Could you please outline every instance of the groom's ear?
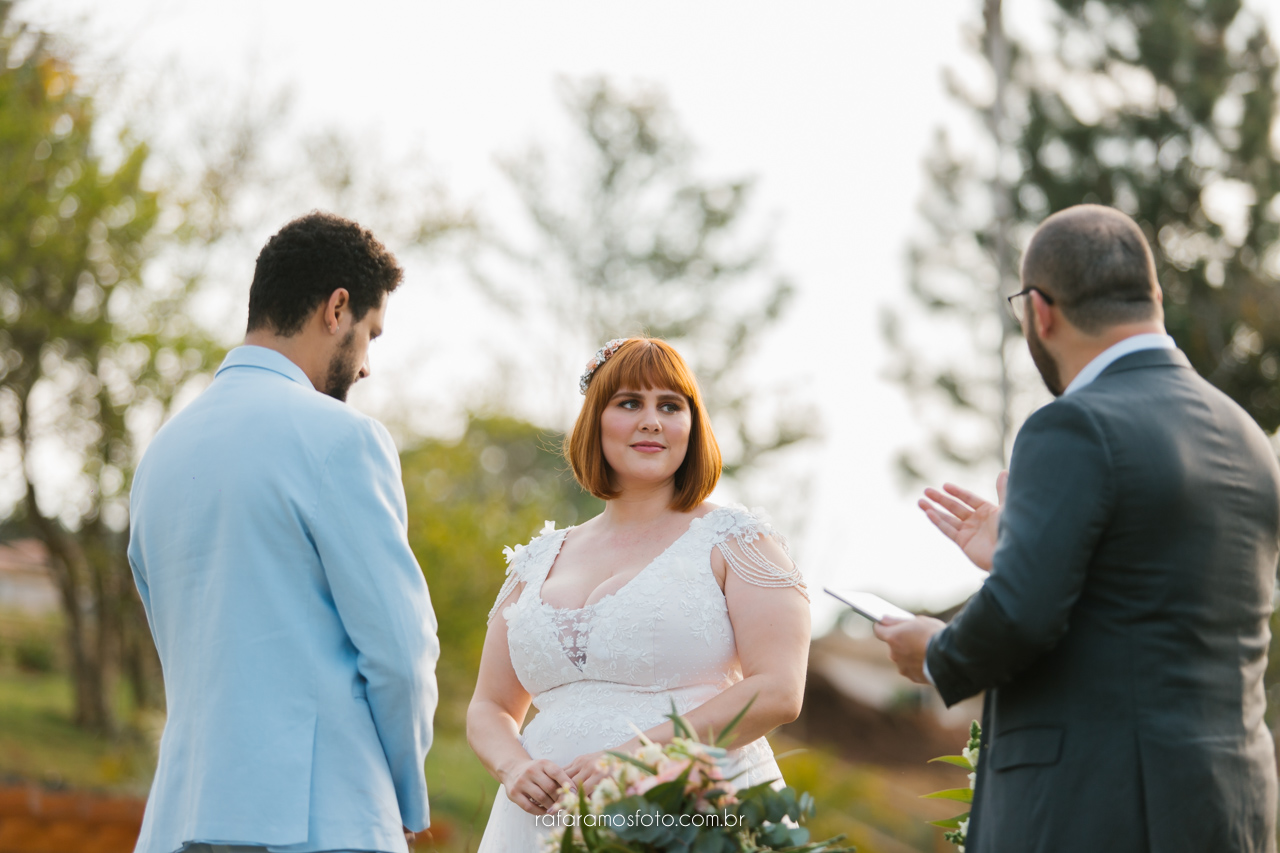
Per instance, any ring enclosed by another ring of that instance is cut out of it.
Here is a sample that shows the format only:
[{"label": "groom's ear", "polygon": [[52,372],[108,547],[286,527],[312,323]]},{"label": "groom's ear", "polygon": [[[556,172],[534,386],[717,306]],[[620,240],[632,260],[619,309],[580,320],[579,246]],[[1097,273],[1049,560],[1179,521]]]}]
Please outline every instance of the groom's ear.
[{"label": "groom's ear", "polygon": [[321,307],[321,322],[326,331],[331,334],[335,334],[339,331],[343,318],[351,312],[349,291],[344,288],[338,288],[333,291]]}]

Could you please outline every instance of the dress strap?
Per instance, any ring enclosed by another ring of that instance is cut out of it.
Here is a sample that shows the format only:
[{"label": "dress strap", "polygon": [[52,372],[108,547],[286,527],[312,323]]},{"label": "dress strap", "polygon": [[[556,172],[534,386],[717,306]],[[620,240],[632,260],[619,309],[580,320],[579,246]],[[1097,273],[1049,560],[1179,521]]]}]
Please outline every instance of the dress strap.
[{"label": "dress strap", "polygon": [[760,549],[758,543],[762,537],[769,536],[781,546],[785,554],[790,557],[789,549],[785,538],[775,530],[769,522],[763,520],[755,513],[735,508],[726,508],[734,521],[721,530],[722,535],[716,543],[716,547],[735,574],[746,582],[759,587],[776,588],[794,587],[806,600],[810,600],[802,573],[794,564],[789,568],[779,565],[768,558]]},{"label": "dress strap", "polygon": [[507,564],[505,580],[487,617],[487,621],[492,621],[502,603],[507,599],[518,585],[530,581],[540,568],[541,558],[547,550],[546,546],[555,538],[553,534],[565,531],[557,531],[554,521],[546,520],[541,532],[526,545],[517,544],[513,547],[508,546],[503,548],[503,554]]}]

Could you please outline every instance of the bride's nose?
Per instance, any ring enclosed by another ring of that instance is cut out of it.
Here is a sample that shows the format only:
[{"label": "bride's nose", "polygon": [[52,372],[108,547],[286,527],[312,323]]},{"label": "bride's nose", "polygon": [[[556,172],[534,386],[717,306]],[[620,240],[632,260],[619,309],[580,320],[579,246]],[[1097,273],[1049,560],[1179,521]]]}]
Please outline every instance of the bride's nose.
[{"label": "bride's nose", "polygon": [[641,431],[646,432],[657,433],[661,431],[661,423],[654,412],[647,412],[639,427]]}]

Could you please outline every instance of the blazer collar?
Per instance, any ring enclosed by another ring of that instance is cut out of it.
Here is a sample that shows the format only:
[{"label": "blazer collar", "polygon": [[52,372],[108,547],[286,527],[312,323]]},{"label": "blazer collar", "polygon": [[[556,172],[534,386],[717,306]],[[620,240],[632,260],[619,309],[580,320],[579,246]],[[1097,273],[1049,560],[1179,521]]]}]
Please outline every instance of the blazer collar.
[{"label": "blazer collar", "polygon": [[314,386],[301,368],[282,353],[269,348],[251,345],[243,345],[230,350],[215,374],[215,377],[230,368],[241,367],[251,367],[265,369],[279,374],[314,391]]},{"label": "blazer collar", "polygon": [[1121,357],[1108,366],[1099,374],[1099,378],[1123,371],[1152,367],[1170,366],[1191,369],[1191,365],[1185,354],[1179,349],[1145,349]]}]

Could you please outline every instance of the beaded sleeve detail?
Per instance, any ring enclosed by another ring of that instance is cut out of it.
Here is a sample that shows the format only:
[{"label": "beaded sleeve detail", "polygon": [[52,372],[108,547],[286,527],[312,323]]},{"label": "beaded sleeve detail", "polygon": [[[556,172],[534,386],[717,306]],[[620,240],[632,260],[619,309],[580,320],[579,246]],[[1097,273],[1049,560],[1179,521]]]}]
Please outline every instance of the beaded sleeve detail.
[{"label": "beaded sleeve detail", "polygon": [[794,564],[789,568],[779,565],[768,558],[760,549],[758,544],[761,537],[770,536],[780,545],[785,553],[790,556],[786,540],[767,522],[754,513],[743,510],[735,509],[725,515],[732,523],[722,531],[723,537],[715,544],[728,566],[742,580],[757,587],[778,588],[794,587],[806,600],[810,599],[802,573]]},{"label": "beaded sleeve detail", "polygon": [[546,535],[556,532],[555,523],[549,520],[544,522],[543,530],[527,545],[518,544],[513,547],[504,547],[503,554],[507,562],[506,577],[486,620],[492,621],[503,601],[507,599],[518,585],[528,580],[531,573],[536,566],[537,558],[542,552],[553,537]]}]

